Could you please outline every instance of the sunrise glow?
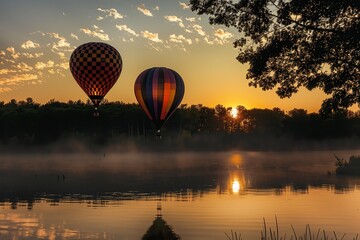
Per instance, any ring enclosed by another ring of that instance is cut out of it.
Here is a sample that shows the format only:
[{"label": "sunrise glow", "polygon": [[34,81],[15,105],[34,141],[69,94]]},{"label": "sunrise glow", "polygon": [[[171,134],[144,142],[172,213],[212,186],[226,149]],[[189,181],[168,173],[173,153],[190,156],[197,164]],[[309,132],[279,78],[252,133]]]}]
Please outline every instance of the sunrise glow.
[{"label": "sunrise glow", "polygon": [[[206,15],[199,16],[184,3],[163,1],[155,2],[138,2],[122,1],[115,3],[106,0],[104,4],[91,0],[84,4],[78,1],[67,4],[56,2],[39,1],[29,6],[27,2],[20,4],[2,3],[0,18],[4,26],[16,26],[16,31],[11,27],[4,27],[0,44],[0,100],[6,102],[12,99],[23,100],[30,96],[38,103],[45,103],[51,99],[62,101],[77,100],[87,101],[87,97],[70,74],[69,65],[70,56],[74,49],[84,43],[91,42],[104,42],[110,44],[119,51],[123,59],[124,67],[119,79],[105,97],[108,101],[137,102],[132,89],[138,75],[144,70],[151,67],[162,66],[176,70],[182,77],[186,86],[183,104],[201,104],[211,107],[220,104],[234,107],[234,103],[251,108],[268,108],[279,107],[285,110],[296,108],[304,108],[312,112],[318,110],[325,95],[317,90],[311,92],[302,89],[290,99],[280,99],[274,91],[263,91],[258,88],[249,87],[246,78],[247,67],[236,60],[237,52],[232,43],[239,35],[236,30],[222,26],[211,26]],[[232,116],[236,117],[237,112],[233,109]]]},{"label": "sunrise glow", "polygon": [[238,111],[234,106],[231,110],[230,114],[233,118],[237,118],[238,114]]}]

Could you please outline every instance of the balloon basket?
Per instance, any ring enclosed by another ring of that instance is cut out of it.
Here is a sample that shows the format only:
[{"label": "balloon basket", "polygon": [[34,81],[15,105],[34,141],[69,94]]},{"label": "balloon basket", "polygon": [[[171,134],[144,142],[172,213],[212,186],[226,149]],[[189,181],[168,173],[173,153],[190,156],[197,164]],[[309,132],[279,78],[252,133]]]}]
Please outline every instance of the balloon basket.
[{"label": "balloon basket", "polygon": [[157,139],[162,139],[161,131],[159,129],[158,131],[157,129],[156,134]]},{"label": "balloon basket", "polygon": [[96,107],[95,110],[93,114],[93,117],[99,117],[99,112]]}]

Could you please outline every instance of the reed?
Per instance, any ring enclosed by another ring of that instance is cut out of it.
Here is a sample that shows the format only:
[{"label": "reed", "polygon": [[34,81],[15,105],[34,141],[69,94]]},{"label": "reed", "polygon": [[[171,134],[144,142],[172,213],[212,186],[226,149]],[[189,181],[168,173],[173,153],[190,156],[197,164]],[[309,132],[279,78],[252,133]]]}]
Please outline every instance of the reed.
[{"label": "reed", "polygon": [[[298,235],[297,233],[291,224],[292,234],[288,239],[286,234],[281,235],[279,231],[279,227],[277,217],[275,217],[275,228],[267,227],[266,221],[264,217],[263,222],[263,229],[261,232],[261,236],[260,240],[287,240],[285,239],[294,240],[347,240],[345,232],[341,237],[337,235],[335,231],[331,231],[330,236],[326,231],[319,228],[317,231],[312,231],[312,230],[309,224],[306,225],[304,233]],[[231,235],[225,233],[228,240],[242,240],[242,236],[231,230]],[[354,237],[350,238],[352,240],[358,240],[359,235],[358,234]]]},{"label": "reed", "polygon": [[232,231],[231,229],[231,236],[230,236],[225,232],[226,235],[229,240],[242,240],[241,234],[237,235],[237,233]]}]

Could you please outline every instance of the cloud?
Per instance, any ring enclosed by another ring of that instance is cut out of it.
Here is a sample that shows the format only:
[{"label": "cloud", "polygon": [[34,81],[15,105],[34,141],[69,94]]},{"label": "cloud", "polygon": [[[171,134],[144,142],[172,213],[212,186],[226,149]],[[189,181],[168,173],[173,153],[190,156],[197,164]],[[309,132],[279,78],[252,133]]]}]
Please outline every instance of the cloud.
[{"label": "cloud", "polygon": [[145,46],[148,47],[150,49],[154,50],[158,52],[162,51],[162,49],[158,46],[156,46],[152,43],[149,44]]},{"label": "cloud", "polygon": [[65,58],[65,54],[62,52],[57,52],[57,53],[60,57],[61,58]]},{"label": "cloud", "polygon": [[77,40],[79,40],[78,36],[73,33],[71,33],[71,37]]},{"label": "cloud", "polygon": [[124,16],[120,14],[117,10],[113,8],[107,9],[98,8],[97,10],[102,12],[106,13],[106,17],[111,17],[115,19],[122,19]]},{"label": "cloud", "polygon": [[25,57],[30,59],[33,58],[38,58],[44,55],[44,53],[40,52],[42,53],[33,53],[35,54],[27,53],[21,53],[21,55]]},{"label": "cloud", "polygon": [[226,32],[226,31],[220,28],[214,31],[215,40],[214,38],[214,40],[216,44],[218,44],[222,45],[228,42],[228,39],[232,38],[233,36],[230,32]]},{"label": "cloud", "polygon": [[19,83],[36,80],[38,79],[38,76],[33,74],[17,74],[13,76],[9,76],[2,78],[0,78],[0,84],[3,85],[9,86],[10,85],[18,85]]},{"label": "cloud", "polygon": [[11,63],[15,64],[15,61],[10,59],[4,59],[5,62]]},{"label": "cloud", "polygon": [[190,8],[188,4],[181,2],[179,2],[180,6],[185,10],[185,9],[189,9]]},{"label": "cloud", "polygon": [[99,21],[105,19],[103,17],[99,16],[95,19]]},{"label": "cloud", "polygon": [[134,39],[132,38],[127,39],[123,37],[121,38],[123,42],[134,42]]},{"label": "cloud", "polygon": [[41,36],[49,36],[58,40],[56,43],[50,43],[46,45],[47,47],[52,46],[52,49],[64,51],[71,51],[73,48],[70,44],[65,37],[62,36],[58,33],[54,32],[50,32],[46,33],[39,31],[31,33],[32,34],[41,34]]},{"label": "cloud", "polygon": [[190,45],[191,43],[192,45],[192,40],[187,38],[182,35],[171,34],[170,37],[170,41],[173,42],[177,43],[181,43],[185,42]]},{"label": "cloud", "polygon": [[205,32],[203,31],[201,26],[196,24],[192,26],[194,27],[193,28],[199,35],[204,36],[205,36]]},{"label": "cloud", "polygon": [[224,30],[220,28],[214,31],[214,35],[218,38],[222,39],[220,40],[225,40],[232,37],[233,35],[229,32],[224,31]]},{"label": "cloud", "polygon": [[208,37],[205,37],[204,39],[207,44],[212,45],[214,44],[214,41],[209,40]]},{"label": "cloud", "polygon": [[59,35],[59,33],[51,32],[53,33],[46,33],[49,35],[53,38],[60,40],[58,42],[53,44],[52,47],[54,49],[59,50],[61,48],[69,48],[71,46],[69,42],[67,42],[66,38],[62,36]]},{"label": "cloud", "polygon": [[18,69],[21,71],[23,71],[27,72],[33,70],[33,67],[30,66],[23,62],[19,63],[18,63],[16,67]]},{"label": "cloud", "polygon": [[154,8],[152,9],[158,11],[159,10],[159,6],[157,6]]},{"label": "cloud", "polygon": [[54,67],[54,63],[55,65],[54,61],[49,60],[47,63],[42,62],[38,62],[35,64],[35,68],[39,70],[43,70],[42,69]]},{"label": "cloud", "polygon": [[8,92],[12,90],[11,88],[7,87],[0,87],[0,93]]},{"label": "cloud", "polygon": [[142,31],[141,33],[143,37],[148,39],[154,42],[160,43],[164,42],[158,38],[158,33],[153,33],[149,32],[146,30],[147,31]]},{"label": "cloud", "polygon": [[137,7],[137,11],[138,10],[144,14],[144,15],[152,17],[153,15],[150,10],[146,9],[144,4],[141,4],[141,5]]},{"label": "cloud", "polygon": [[110,40],[108,35],[104,33],[104,31],[95,25],[93,26],[95,30],[93,31],[87,28],[81,28],[80,30],[86,34],[90,36],[98,38],[105,41],[109,41]]},{"label": "cloud", "polygon": [[67,62],[63,62],[57,65],[56,66],[64,69],[68,69],[69,67],[69,63]]},{"label": "cloud", "polygon": [[0,51],[0,56],[5,56],[7,54],[3,51]]},{"label": "cloud", "polygon": [[139,36],[137,33],[126,25],[116,25],[116,29],[117,27],[120,31],[124,31],[129,33],[135,36]]},{"label": "cloud", "polygon": [[20,54],[16,52],[14,47],[8,47],[6,50],[12,54],[10,55],[14,58],[12,59],[16,59],[19,58]]},{"label": "cloud", "polygon": [[181,21],[183,20],[178,17],[174,15],[170,16],[164,16],[165,19],[171,22],[183,22]]},{"label": "cloud", "polygon": [[37,48],[41,46],[37,43],[33,42],[30,40],[29,40],[25,42],[21,45],[21,48],[25,49],[36,48]]},{"label": "cloud", "polygon": [[42,36],[45,36],[47,34],[41,31],[34,31],[36,32],[31,32],[30,35],[39,34]]},{"label": "cloud", "polygon": [[16,53],[15,52],[15,48],[13,47],[8,47],[6,50],[12,54]]},{"label": "cloud", "polygon": [[15,73],[16,71],[17,70],[7,69],[0,69],[0,75],[6,75],[4,74]]},{"label": "cloud", "polygon": [[164,16],[165,19],[171,22],[175,22],[179,24],[179,26],[183,28],[185,27],[182,21],[182,19],[174,15],[170,16]]},{"label": "cloud", "polygon": [[190,18],[184,18],[188,21],[190,22],[194,22],[197,20],[193,17],[188,17]]}]

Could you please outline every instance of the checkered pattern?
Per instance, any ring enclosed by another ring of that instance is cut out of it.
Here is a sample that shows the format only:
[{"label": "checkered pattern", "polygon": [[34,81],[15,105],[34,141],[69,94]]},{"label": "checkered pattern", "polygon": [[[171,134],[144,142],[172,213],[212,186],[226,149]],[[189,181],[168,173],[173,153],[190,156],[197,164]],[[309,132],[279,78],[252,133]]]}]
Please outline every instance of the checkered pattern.
[{"label": "checkered pattern", "polygon": [[72,54],[70,60],[70,70],[73,76],[79,85],[92,100],[95,99],[103,98],[116,82],[119,77],[122,70],[122,60],[118,51],[114,48],[106,43],[94,42],[86,43],[76,48]]}]

